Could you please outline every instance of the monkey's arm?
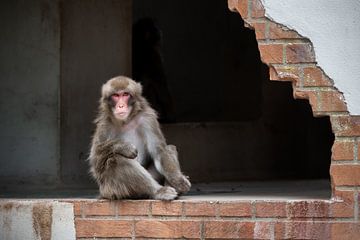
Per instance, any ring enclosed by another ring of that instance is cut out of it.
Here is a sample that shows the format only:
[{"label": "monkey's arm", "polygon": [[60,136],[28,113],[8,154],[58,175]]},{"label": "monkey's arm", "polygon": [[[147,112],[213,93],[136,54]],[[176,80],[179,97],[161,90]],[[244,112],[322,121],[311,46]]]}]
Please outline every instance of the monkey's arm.
[{"label": "monkey's arm", "polygon": [[136,158],[138,153],[136,148],[130,144],[123,142],[118,141],[120,140],[107,140],[97,144],[95,151],[96,155],[101,155],[105,157],[110,156],[114,154],[118,154],[124,157],[132,159]]},{"label": "monkey's arm", "polygon": [[119,155],[127,158],[132,159],[136,158],[137,154],[137,150],[131,145],[113,140],[107,140],[100,142],[97,138],[93,142],[91,151],[89,159],[93,170],[92,170],[94,175],[101,175],[107,169],[115,165],[116,159],[119,159],[115,156]]}]

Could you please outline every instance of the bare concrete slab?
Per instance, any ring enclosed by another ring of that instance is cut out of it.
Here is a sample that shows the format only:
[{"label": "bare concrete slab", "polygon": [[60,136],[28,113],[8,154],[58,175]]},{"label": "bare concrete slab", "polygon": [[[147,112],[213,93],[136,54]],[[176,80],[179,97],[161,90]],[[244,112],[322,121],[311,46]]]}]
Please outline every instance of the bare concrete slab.
[{"label": "bare concrete slab", "polygon": [[[260,181],[238,182],[205,183],[193,184],[190,192],[180,197],[179,200],[208,200],[214,201],[219,200],[223,201],[242,200],[304,200],[331,199],[331,189],[329,180],[319,179],[317,180],[305,180],[273,181]],[[0,192],[0,198],[15,199],[95,199],[98,197],[98,193],[97,189],[55,189],[51,190],[46,190],[4,191]]]},{"label": "bare concrete slab", "polygon": [[229,183],[222,183],[200,184],[194,185],[191,192],[186,195],[181,197],[181,199],[188,200],[302,200],[331,199],[331,191],[330,182],[327,180],[292,180],[290,181],[261,181],[251,182]]}]

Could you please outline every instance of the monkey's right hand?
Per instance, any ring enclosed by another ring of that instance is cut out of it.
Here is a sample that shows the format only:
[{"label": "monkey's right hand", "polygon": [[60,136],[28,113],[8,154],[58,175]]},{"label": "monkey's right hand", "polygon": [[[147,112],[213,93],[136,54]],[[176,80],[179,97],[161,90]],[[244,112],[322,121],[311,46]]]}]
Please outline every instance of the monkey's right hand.
[{"label": "monkey's right hand", "polygon": [[131,144],[119,144],[121,145],[114,147],[117,149],[116,153],[117,153],[125,157],[125,158],[134,159],[137,157],[138,153],[137,149]]}]

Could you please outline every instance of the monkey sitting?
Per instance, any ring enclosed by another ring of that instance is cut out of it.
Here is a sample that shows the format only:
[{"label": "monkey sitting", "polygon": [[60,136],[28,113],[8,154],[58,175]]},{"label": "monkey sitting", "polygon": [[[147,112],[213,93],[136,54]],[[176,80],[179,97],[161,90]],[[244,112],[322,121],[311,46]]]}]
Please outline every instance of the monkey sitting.
[{"label": "monkey sitting", "polygon": [[[172,145],[167,145],[159,125],[156,114],[142,94],[142,85],[122,75],[111,79],[102,86],[102,95],[100,99],[99,114],[95,121],[96,125],[96,130],[92,140],[92,144],[89,157],[90,171],[98,184],[101,197],[109,199],[140,198],[148,198],[166,200],[172,200],[180,194],[189,191],[191,185],[188,179],[181,172],[176,147]],[[163,177],[166,187],[159,184]]]}]

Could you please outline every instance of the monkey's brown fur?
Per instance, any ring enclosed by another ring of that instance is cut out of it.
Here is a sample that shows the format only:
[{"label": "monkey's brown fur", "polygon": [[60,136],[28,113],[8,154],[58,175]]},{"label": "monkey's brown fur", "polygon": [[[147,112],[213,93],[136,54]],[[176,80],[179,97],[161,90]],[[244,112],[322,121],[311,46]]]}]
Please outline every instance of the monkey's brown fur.
[{"label": "monkey's brown fur", "polygon": [[[146,100],[142,95],[142,88],[140,84],[126,77],[120,76],[111,79],[102,86],[102,95],[100,99],[99,114],[95,121],[96,125],[96,130],[92,140],[92,144],[89,159],[90,167],[90,171],[98,184],[101,197],[111,199],[136,198],[148,198],[170,200],[176,198],[179,193],[184,193],[189,190],[191,185],[187,178],[181,173],[177,155],[176,147],[172,145],[167,145],[159,125],[155,111],[151,108]],[[127,118],[119,120],[114,113],[114,104],[111,100],[111,96],[115,93],[125,91],[130,94],[129,107],[130,111]],[[157,180],[160,176],[165,177],[165,182],[171,186],[161,186]],[[149,166],[147,170],[144,166]]]}]

